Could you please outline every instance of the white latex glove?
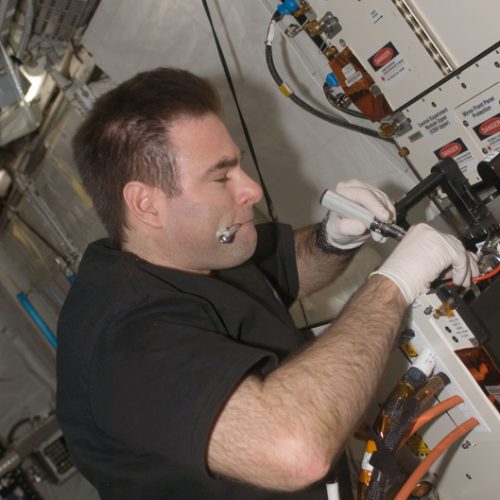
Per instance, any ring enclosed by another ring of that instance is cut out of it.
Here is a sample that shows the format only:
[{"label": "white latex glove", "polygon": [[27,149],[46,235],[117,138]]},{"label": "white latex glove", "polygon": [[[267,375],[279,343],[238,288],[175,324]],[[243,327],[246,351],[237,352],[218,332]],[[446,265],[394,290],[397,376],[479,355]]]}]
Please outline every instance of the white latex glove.
[{"label": "white latex glove", "polygon": [[379,274],[387,277],[394,281],[400,289],[409,305],[413,302],[417,296],[427,291],[432,281],[451,266],[451,275],[454,283],[466,287],[470,285],[471,277],[478,275],[477,264],[472,253],[467,252],[459,240],[451,235],[442,233],[425,224],[419,224],[410,228],[406,235],[388,258],[374,274]]},{"label": "white latex glove", "polygon": [[[370,211],[376,217],[381,221],[385,222],[394,221],[396,216],[394,206],[386,194],[374,187],[357,180],[351,180],[344,182],[339,182],[334,190],[341,195],[361,205]],[[328,243],[333,246],[342,249],[350,249],[358,247],[362,244],[370,237],[370,233],[364,224],[356,220],[341,217],[331,210],[327,215],[326,230],[326,238]],[[371,236],[375,241],[383,242],[387,239],[375,232],[371,232]]]}]

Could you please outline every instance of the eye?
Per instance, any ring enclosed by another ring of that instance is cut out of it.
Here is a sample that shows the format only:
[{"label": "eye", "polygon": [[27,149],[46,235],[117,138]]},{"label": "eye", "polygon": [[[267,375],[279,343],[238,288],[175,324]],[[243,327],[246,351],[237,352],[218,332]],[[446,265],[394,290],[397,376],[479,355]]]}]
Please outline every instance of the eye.
[{"label": "eye", "polygon": [[229,181],[230,179],[228,175],[226,173],[223,177],[216,179],[215,178],[215,182],[221,183],[225,183]]}]

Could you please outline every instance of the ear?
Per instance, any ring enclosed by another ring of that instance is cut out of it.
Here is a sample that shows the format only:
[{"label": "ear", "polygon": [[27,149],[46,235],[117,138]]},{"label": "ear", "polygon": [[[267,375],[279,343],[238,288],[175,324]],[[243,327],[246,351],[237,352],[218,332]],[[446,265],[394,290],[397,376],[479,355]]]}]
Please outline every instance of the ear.
[{"label": "ear", "polygon": [[129,216],[131,220],[136,219],[151,227],[158,228],[162,227],[162,223],[157,201],[158,192],[154,187],[138,181],[130,181],[123,187],[123,194],[124,200],[129,212]]}]

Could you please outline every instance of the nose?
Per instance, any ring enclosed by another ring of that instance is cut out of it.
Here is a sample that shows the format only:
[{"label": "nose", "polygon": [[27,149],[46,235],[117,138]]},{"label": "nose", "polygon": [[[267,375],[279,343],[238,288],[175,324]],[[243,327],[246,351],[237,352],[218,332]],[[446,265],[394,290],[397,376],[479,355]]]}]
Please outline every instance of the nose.
[{"label": "nose", "polygon": [[259,184],[254,181],[251,177],[242,170],[240,170],[241,174],[241,180],[239,188],[237,195],[237,202],[240,204],[250,204],[252,205],[258,203],[261,199],[263,194],[262,189]]}]

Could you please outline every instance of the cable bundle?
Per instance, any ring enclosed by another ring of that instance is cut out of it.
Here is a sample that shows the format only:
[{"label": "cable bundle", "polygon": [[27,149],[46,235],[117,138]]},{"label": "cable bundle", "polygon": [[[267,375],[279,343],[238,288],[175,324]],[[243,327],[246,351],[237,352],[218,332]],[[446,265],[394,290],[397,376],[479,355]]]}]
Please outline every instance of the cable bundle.
[{"label": "cable bundle", "polygon": [[[395,460],[395,453],[420,428],[434,418],[463,402],[462,397],[454,396],[432,407],[418,416],[418,412],[450,381],[445,374],[439,373],[428,379],[424,372],[413,365],[400,380],[384,403],[374,426],[373,439],[368,439],[360,474],[357,500],[383,500],[389,486],[401,483],[403,478]],[[393,500],[406,500],[435,461],[456,442],[480,423],[474,418],[470,418],[453,430],[440,441],[406,480]]]}]

